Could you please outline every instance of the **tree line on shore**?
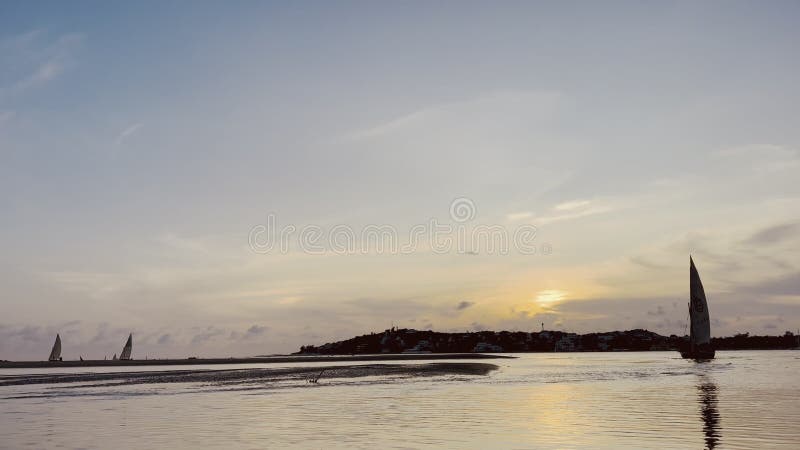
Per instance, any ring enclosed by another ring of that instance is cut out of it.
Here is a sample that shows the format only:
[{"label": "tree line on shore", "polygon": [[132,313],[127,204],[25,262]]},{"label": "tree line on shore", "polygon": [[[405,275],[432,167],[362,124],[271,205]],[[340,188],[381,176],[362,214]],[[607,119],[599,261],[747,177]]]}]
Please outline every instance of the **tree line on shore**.
[{"label": "tree line on shore", "polygon": [[[642,351],[675,350],[687,344],[688,336],[665,336],[643,329],[583,334],[546,330],[538,332],[506,331],[484,331],[452,333],[391,328],[381,333],[372,333],[341,341],[316,346],[312,345],[302,346],[298,354],[325,354],[330,355],[353,354],[405,353],[522,352],[625,351]],[[717,350],[769,349],[790,349],[800,347],[800,336],[787,331],[783,336],[751,336],[747,333],[726,337],[712,337],[712,343]]]}]

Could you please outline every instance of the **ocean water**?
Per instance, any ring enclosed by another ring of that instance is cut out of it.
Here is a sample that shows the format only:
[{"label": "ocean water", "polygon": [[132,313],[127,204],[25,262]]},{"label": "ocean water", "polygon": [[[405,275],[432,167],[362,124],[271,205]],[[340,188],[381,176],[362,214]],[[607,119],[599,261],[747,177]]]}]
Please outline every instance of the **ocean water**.
[{"label": "ocean water", "polygon": [[[210,448],[228,449],[297,448],[506,448],[567,449],[571,448],[734,449],[800,448],[800,351],[720,351],[716,360],[702,363],[682,360],[676,352],[519,354],[517,359],[480,360],[500,367],[488,375],[452,374],[421,377],[395,374],[343,377],[332,371],[316,384],[306,382],[306,377],[238,379],[234,382],[200,381],[123,383],[118,378],[52,383],[0,385],[0,448],[181,449]],[[88,369],[17,369],[0,371],[0,381],[65,373],[83,373]],[[329,366],[336,363],[261,365],[266,368]],[[121,368],[102,368],[96,372],[116,372]],[[196,369],[221,370],[220,365]],[[158,371],[174,369],[157,366]]]}]

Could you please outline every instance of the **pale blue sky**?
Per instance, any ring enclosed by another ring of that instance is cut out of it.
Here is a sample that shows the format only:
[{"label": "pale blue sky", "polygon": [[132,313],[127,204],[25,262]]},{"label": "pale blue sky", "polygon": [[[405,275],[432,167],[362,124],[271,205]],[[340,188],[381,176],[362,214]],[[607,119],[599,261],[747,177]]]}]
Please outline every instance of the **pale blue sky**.
[{"label": "pale blue sky", "polygon": [[[55,332],[62,332],[67,357],[118,352],[131,329],[142,352],[164,356],[245,354],[294,351],[297,347],[385,328],[391,323],[442,330],[482,327],[536,329],[539,322],[574,331],[642,327],[666,334],[683,332],[688,251],[692,251],[708,289],[716,334],[781,332],[800,327],[800,212],[800,115],[798,2],[512,2],[284,3],[140,2],[130,5],[84,2],[5,2],[0,5],[0,305],[0,359],[45,357]],[[538,226],[538,241],[553,246],[553,255],[373,255],[256,255],[247,248],[249,231],[273,211],[282,225],[389,224],[403,230],[434,217],[445,219],[455,197],[469,197],[478,206],[477,223]],[[558,301],[545,305],[539,300],[555,290]],[[474,306],[455,310],[461,300]]]}]

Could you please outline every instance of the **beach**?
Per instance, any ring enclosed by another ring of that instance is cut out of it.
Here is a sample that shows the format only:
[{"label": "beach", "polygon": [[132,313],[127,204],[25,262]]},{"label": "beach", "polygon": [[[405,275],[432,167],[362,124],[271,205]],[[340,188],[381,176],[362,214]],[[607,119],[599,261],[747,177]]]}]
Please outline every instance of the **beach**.
[{"label": "beach", "polygon": [[48,361],[0,361],[0,369],[15,369],[93,367],[164,366],[189,365],[275,364],[321,362],[345,362],[386,361],[483,359],[492,359],[513,358],[509,356],[469,353],[455,353],[443,354],[421,353],[419,354],[375,354],[371,355],[301,356],[286,355],[242,358],[197,358],[175,359],[143,359],[121,360],[84,360]]}]

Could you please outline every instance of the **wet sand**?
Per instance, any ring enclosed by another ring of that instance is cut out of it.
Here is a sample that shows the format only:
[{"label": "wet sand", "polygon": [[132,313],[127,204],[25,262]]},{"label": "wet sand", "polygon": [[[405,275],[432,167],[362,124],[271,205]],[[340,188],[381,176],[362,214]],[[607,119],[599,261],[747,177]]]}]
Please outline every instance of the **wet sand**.
[{"label": "wet sand", "polygon": [[470,375],[475,376],[486,375],[499,367],[493,364],[469,362],[448,363],[402,364],[379,364],[315,367],[263,368],[216,370],[181,370],[132,372],[19,375],[0,376],[0,387],[36,384],[54,384],[77,383],[73,388],[102,387],[141,384],[169,383],[255,384],[262,385],[268,383],[307,381],[320,377],[320,384],[329,379],[342,378],[353,378],[373,376],[404,377],[427,377],[449,375]]},{"label": "wet sand", "polygon": [[171,365],[244,364],[258,364],[304,362],[335,362],[350,361],[354,362],[375,361],[442,360],[465,359],[489,359],[514,358],[510,356],[472,353],[433,354],[395,354],[316,356],[285,356],[242,358],[181,359],[120,360],[50,361],[0,361],[0,369],[11,368],[48,368],[71,367],[110,367]]}]

